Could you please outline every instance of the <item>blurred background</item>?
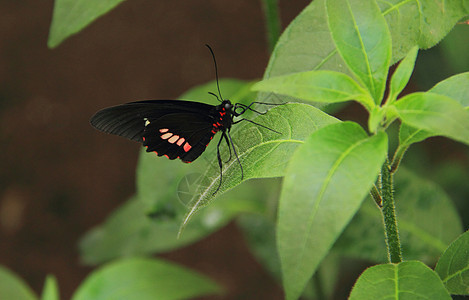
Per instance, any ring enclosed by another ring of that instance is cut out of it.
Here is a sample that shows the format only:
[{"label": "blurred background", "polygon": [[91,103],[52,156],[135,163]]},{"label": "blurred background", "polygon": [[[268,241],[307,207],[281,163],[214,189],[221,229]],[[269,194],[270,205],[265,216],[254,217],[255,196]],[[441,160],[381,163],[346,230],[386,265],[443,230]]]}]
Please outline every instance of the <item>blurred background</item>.
[{"label": "blurred background", "polygon": [[[188,1],[126,1],[79,33],[52,50],[46,48],[53,7],[53,1],[0,1],[0,263],[18,274],[39,294],[48,272],[57,276],[62,298],[67,300],[92,268],[79,264],[77,242],[85,232],[105,220],[106,216],[135,193],[135,169],[140,148],[139,144],[100,133],[89,126],[89,118],[98,110],[107,106],[144,99],[175,99],[190,88],[214,79],[213,62],[204,44],[211,44],[217,57],[220,76],[251,80],[262,77],[269,58],[261,1],[228,1],[210,0]],[[235,296],[282,298],[282,291],[250,254],[238,230],[233,224],[202,241],[184,249],[162,256],[215,278]],[[299,0],[280,3],[283,28],[287,25],[310,1]],[[219,279],[220,269],[226,275]]]},{"label": "blurred background", "polygon": [[[220,76],[248,80],[261,78],[269,58],[261,1],[232,1],[209,0],[187,1],[126,1],[79,33],[51,51],[46,47],[54,1],[4,1],[0,4],[0,263],[18,274],[39,294],[47,274],[54,274],[58,280],[62,298],[68,299],[92,268],[80,265],[77,243],[86,231],[104,221],[108,214],[135,193],[135,169],[141,145],[100,133],[89,126],[89,119],[99,108],[144,99],[174,99],[190,88],[214,79],[213,62],[204,44],[210,44],[216,53]],[[262,268],[249,251],[238,229],[232,223],[218,232],[191,246],[160,256],[201,272],[224,285],[233,299],[283,299],[283,294],[280,287]],[[469,70],[467,32],[463,38],[457,36],[419,57],[413,88],[424,90],[452,74]],[[438,137],[426,142],[427,151],[418,146],[408,154],[416,161],[414,168],[424,173],[442,158],[453,158],[454,164],[461,167],[459,178],[466,176],[469,164],[467,147]],[[310,1],[279,1],[283,29]],[[361,119],[363,111],[353,108],[339,115],[344,119]],[[435,172],[432,179],[446,180],[450,190],[454,180],[437,176]],[[456,197],[463,199],[468,195],[468,188],[463,187]],[[467,205],[460,201],[458,208],[467,211]],[[450,36],[458,34],[459,26]]]}]

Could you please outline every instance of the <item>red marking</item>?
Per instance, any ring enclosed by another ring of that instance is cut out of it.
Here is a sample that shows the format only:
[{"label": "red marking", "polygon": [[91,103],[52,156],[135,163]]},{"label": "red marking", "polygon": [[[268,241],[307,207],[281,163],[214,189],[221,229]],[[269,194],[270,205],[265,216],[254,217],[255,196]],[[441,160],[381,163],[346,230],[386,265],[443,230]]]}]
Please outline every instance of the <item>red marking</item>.
[{"label": "red marking", "polygon": [[178,135],[174,135],[167,141],[172,144],[176,142],[179,138],[179,137]]},{"label": "red marking", "polygon": [[172,135],[173,137],[173,134],[168,132],[168,133],[163,134],[161,137],[163,139],[167,139],[171,137]]},{"label": "red marking", "polygon": [[158,130],[161,132],[159,133],[164,133],[170,131],[168,130],[170,129],[165,128]]},{"label": "red marking", "polygon": [[144,143],[145,141],[145,137],[142,137],[143,141]]},{"label": "red marking", "polygon": [[169,156],[165,154],[164,156],[168,158],[169,160]]},{"label": "red marking", "polygon": [[184,145],[183,149],[186,153],[187,152],[193,147],[188,143],[186,142]]},{"label": "red marking", "polygon": [[220,115],[223,116],[227,113],[223,111],[224,112],[220,112]]},{"label": "red marking", "polygon": [[177,142],[177,145],[180,146],[185,142],[185,139],[184,138],[180,138]]}]

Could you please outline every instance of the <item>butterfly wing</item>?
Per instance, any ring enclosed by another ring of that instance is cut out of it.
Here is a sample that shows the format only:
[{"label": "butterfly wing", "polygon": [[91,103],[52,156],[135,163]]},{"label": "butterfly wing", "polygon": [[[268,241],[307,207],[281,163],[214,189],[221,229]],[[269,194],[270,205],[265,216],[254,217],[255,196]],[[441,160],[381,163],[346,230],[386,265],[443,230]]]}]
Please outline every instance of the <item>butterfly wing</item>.
[{"label": "butterfly wing", "polygon": [[179,158],[184,162],[191,162],[197,158],[205,151],[206,147],[216,132],[213,129],[211,118],[203,117],[193,113],[176,113],[169,114],[153,120],[148,120],[143,136],[143,145],[147,147],[147,152],[154,151],[160,156],[164,155],[171,159]]},{"label": "butterfly wing", "polygon": [[91,125],[104,132],[121,136],[142,143],[147,147],[147,152],[154,151],[160,156],[166,155],[170,159],[180,158],[183,162],[191,162],[201,155],[212,138],[216,131],[212,130],[214,121],[214,106],[197,102],[174,100],[150,100],[129,103],[104,109],[96,113],[91,119]]}]

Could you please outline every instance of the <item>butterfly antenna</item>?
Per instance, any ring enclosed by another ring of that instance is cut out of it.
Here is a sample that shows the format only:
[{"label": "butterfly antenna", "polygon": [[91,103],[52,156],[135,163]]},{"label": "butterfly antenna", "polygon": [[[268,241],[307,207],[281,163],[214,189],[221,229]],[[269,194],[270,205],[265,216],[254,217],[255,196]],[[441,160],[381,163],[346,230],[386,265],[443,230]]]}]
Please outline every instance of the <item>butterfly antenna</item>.
[{"label": "butterfly antenna", "polygon": [[221,102],[224,99],[221,94],[220,88],[219,86],[219,82],[218,73],[217,64],[214,53],[211,47],[207,44],[204,45],[209,49],[209,50],[212,56],[214,63],[215,68],[216,82],[219,95],[221,99]]}]

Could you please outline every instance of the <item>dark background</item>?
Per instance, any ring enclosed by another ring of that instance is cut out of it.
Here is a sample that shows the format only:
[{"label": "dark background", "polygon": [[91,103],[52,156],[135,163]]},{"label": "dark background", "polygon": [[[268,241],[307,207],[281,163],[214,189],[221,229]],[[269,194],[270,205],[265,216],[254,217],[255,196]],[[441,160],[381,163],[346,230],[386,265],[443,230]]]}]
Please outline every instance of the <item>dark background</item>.
[{"label": "dark background", "polygon": [[[67,300],[92,269],[79,264],[77,241],[87,230],[103,221],[110,212],[135,192],[134,180],[139,144],[97,132],[89,124],[90,115],[103,107],[143,99],[174,99],[190,88],[214,79],[213,62],[204,44],[209,43],[216,53],[221,77],[248,79],[261,78],[268,61],[268,54],[261,2],[252,0],[232,1],[209,0],[189,1],[178,0],[166,1],[126,1],[79,33],[51,51],[46,46],[54,1],[0,1],[0,264],[19,274],[39,295],[47,273],[57,276],[62,298]],[[282,298],[282,291],[250,254],[238,230],[232,224],[195,245],[162,256],[208,275],[226,287],[233,298]],[[281,14],[284,28],[310,1],[303,0],[281,2]]]}]

